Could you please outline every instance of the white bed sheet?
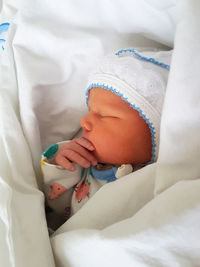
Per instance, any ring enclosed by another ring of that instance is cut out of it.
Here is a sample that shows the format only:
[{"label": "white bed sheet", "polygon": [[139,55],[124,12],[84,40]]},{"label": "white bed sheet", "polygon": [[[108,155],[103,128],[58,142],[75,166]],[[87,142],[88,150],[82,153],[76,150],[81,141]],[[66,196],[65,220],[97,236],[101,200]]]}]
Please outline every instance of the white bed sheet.
[{"label": "white bed sheet", "polygon": [[[11,267],[42,266],[190,266],[198,266],[200,261],[199,250],[200,232],[199,228],[200,180],[199,160],[200,156],[199,80],[198,69],[200,41],[199,30],[200,22],[199,17],[200,3],[196,0],[182,0],[176,8],[176,1],[145,0],[141,1],[88,1],[45,1],[33,0],[27,1],[6,0],[0,4],[1,10],[0,23],[11,22],[4,51],[1,56],[0,75],[0,130],[1,138],[0,191],[0,230],[1,238],[0,249],[2,266]],[[161,128],[161,144],[158,162],[103,188],[74,216],[56,232],[50,243],[44,214],[44,198],[41,189],[40,153],[50,144],[73,137],[79,128],[79,121],[83,114],[87,112],[84,97],[87,74],[98,56],[108,52],[131,46],[160,47],[173,47],[175,37],[175,48],[165,103]],[[178,21],[176,11],[178,10]]]}]

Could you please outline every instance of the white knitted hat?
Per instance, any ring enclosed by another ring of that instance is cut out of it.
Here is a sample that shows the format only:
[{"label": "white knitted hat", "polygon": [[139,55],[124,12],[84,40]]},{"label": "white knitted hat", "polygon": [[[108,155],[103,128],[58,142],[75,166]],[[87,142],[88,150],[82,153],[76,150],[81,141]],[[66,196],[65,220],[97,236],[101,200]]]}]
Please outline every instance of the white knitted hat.
[{"label": "white knitted hat", "polygon": [[150,128],[152,139],[152,157],[150,163],[154,162],[157,158],[158,154],[159,140],[160,124],[163,102],[165,94],[169,71],[170,66],[169,65],[171,58],[172,51],[148,51],[139,52],[134,49],[124,49],[117,52],[116,54],[103,57],[92,72],[89,78],[86,95],[88,104],[88,92],[91,88],[96,87],[104,88],[104,89],[109,90],[118,95],[124,100],[129,103],[131,107],[138,111],[141,117],[146,121]]}]

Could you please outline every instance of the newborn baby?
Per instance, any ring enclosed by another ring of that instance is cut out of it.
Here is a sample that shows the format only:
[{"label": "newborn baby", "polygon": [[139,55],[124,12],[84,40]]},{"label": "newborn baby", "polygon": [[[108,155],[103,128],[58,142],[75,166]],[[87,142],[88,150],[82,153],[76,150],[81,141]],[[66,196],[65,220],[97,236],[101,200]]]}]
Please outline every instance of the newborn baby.
[{"label": "newborn baby", "polygon": [[56,212],[67,219],[81,208],[101,187],[107,183],[112,182],[148,164],[152,163],[157,159],[159,140],[159,133],[161,112],[166,88],[171,51],[149,52],[138,52],[133,49],[120,50],[118,53],[103,58],[92,73],[89,78],[88,88],[86,93],[89,112],[81,121],[82,133],[82,137],[52,145],[43,153],[41,162],[44,179],[44,189],[49,206]]}]

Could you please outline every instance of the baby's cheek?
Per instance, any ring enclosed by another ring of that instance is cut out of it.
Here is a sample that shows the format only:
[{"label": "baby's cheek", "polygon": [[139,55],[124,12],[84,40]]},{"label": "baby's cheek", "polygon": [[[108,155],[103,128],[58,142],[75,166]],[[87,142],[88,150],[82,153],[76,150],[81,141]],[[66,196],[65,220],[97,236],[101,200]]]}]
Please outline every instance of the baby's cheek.
[{"label": "baby's cheek", "polygon": [[[99,162],[109,163],[113,163],[116,158],[120,156],[121,150],[124,146],[124,139],[120,133],[119,135],[119,130],[116,124],[111,126],[106,124],[102,124],[104,125],[94,125],[96,126],[90,134],[89,139],[94,145],[95,146],[95,150],[93,153]],[[121,132],[123,132],[122,129]]]},{"label": "baby's cheek", "polygon": [[95,140],[96,152],[95,151],[97,158],[103,162],[108,163],[118,164],[129,163],[133,162],[132,161],[132,158],[133,152],[135,149],[134,145],[133,147],[134,140],[133,142],[132,134],[125,134],[125,131],[121,130],[121,131],[116,132],[109,131],[102,133],[103,137]]},{"label": "baby's cheek", "polygon": [[94,152],[94,154],[99,162],[110,163],[115,163],[116,159],[119,157],[120,153],[118,145],[115,138],[106,138],[105,136],[105,138],[100,141],[102,142],[96,142],[96,149]]}]

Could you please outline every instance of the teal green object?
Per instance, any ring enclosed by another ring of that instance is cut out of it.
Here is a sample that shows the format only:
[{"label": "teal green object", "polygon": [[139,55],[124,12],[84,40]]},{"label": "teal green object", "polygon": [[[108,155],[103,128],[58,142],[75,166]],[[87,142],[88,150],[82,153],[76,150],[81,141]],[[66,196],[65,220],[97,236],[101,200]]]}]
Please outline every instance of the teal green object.
[{"label": "teal green object", "polygon": [[51,146],[47,148],[43,154],[43,156],[47,158],[48,159],[52,158],[56,153],[58,151],[59,147],[57,144],[55,144],[51,145]]}]

